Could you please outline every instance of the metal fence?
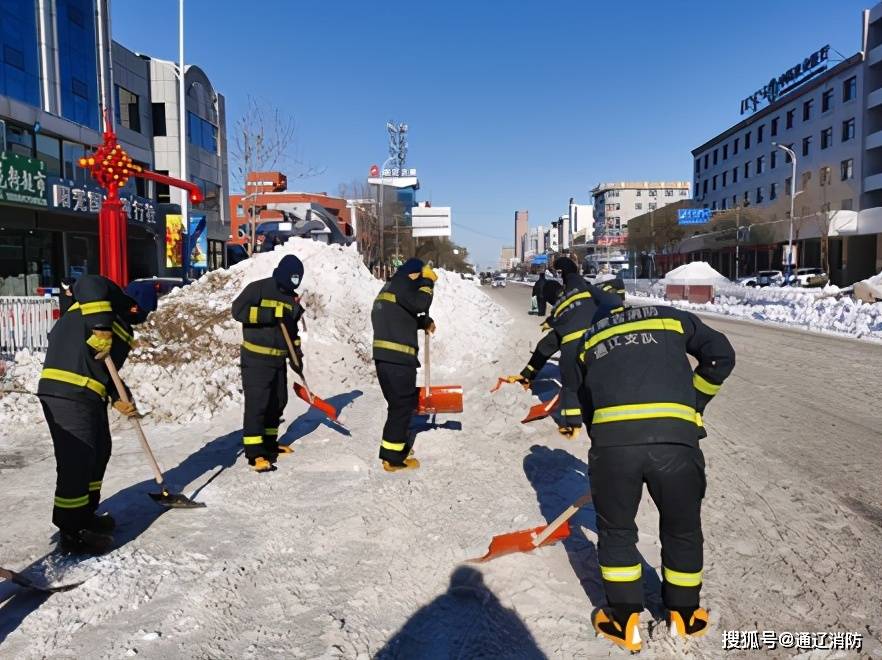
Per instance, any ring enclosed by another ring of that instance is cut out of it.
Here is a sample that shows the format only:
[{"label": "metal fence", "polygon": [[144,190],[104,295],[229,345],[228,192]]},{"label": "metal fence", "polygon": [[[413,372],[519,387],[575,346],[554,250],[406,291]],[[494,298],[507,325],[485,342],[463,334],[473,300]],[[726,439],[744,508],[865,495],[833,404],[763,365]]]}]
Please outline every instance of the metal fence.
[{"label": "metal fence", "polygon": [[59,306],[56,298],[21,296],[0,296],[0,354],[11,355],[21,350],[45,351],[48,345],[48,335],[58,315]]}]

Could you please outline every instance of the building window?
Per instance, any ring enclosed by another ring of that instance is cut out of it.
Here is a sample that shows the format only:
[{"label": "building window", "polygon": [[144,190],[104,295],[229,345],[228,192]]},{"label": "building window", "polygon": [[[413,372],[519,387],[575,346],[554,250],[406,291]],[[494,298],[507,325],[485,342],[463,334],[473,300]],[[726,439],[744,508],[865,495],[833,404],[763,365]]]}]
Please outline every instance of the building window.
[{"label": "building window", "polygon": [[[167,204],[171,203],[170,190],[169,186],[165,184],[157,183],[155,185],[156,197],[156,201],[161,204]],[[162,170],[155,170],[160,174],[168,176],[169,172]]]},{"label": "building window", "polygon": [[151,108],[153,131],[153,136],[158,137],[163,137],[167,135],[165,103],[152,103]]},{"label": "building window", "polygon": [[744,206],[748,206],[750,203],[750,195],[749,191],[745,190],[743,194],[743,202]]},{"label": "building window", "polygon": [[829,111],[831,109],[832,105],[834,90],[830,89],[823,92],[822,97],[822,113]]},{"label": "building window", "polygon": [[656,197],[657,195],[657,190],[655,189],[650,189],[648,193],[650,197]]},{"label": "building window", "polygon": [[640,197],[642,196],[642,192],[641,190],[637,190],[636,193],[636,197]]},{"label": "building window", "polygon": [[33,133],[30,129],[7,123],[6,130],[6,150],[31,158],[34,156],[34,137]]},{"label": "building window", "polygon": [[32,2],[3,2],[0,6],[0,62],[0,95],[12,97],[31,106],[39,107],[41,102],[39,52],[36,22],[36,13]]},{"label": "building window", "polygon": [[688,196],[688,189],[686,188],[681,188],[679,191],[679,195],[682,197],[684,197]]},{"label": "building window", "polygon": [[723,172],[722,177],[722,187],[726,188],[728,175],[728,170],[727,170]]},{"label": "building window", "polygon": [[856,77],[852,77],[843,82],[843,102],[850,101],[856,97]]},{"label": "building window", "polygon": [[717,181],[718,177],[719,176],[715,175],[712,178],[712,190],[716,192],[717,186]]},{"label": "building window", "polygon": [[770,129],[770,135],[773,137],[777,136],[778,130],[779,119],[780,118],[776,117],[771,120]]},{"label": "building window", "polygon": [[56,5],[57,20],[56,25],[61,95],[61,111],[63,117],[76,123],[98,130],[100,125],[99,116],[99,101],[97,55],[98,50],[94,17],[94,0],[57,0]]},{"label": "building window", "polygon": [[60,176],[62,168],[61,165],[61,141],[57,138],[40,133],[36,134],[36,157],[46,163],[46,176]]},{"label": "building window", "polygon": [[705,172],[708,168],[709,166],[709,154],[705,154],[704,157],[704,168]]},{"label": "building window", "polygon": [[810,121],[813,107],[813,99],[807,99],[803,104],[803,116],[802,114],[803,121]]},{"label": "building window", "polygon": [[785,194],[788,196],[792,195],[791,194],[792,182],[792,178],[788,177],[785,181]]},{"label": "building window", "polygon": [[764,156],[759,156],[756,160],[756,174],[759,175],[763,173],[764,169]]},{"label": "building window", "polygon": [[812,171],[807,171],[802,173],[801,178],[801,185],[802,191],[806,191],[809,183],[811,179]]},{"label": "building window", "polygon": [[802,156],[807,157],[810,153],[812,138],[810,135],[802,139]]},{"label": "building window", "polygon": [[635,204],[635,210],[642,210],[642,203],[638,202],[636,203]]},{"label": "building window", "polygon": [[694,185],[694,191],[693,196],[698,199],[699,193],[699,183],[697,180]]},{"label": "building window", "polygon": [[733,156],[737,155],[739,147],[739,138],[736,137],[733,142]]},{"label": "building window", "polygon": [[139,96],[124,88],[119,85],[115,85],[116,97],[116,102],[115,113],[117,123],[133,131],[140,133],[141,129],[140,124],[140,117]]},{"label": "building window", "polygon": [[[785,152],[785,163],[789,163],[788,164],[792,162],[792,159],[789,152]],[[785,145],[789,148],[788,149],[792,150],[793,148],[793,143],[792,143],[788,145]]]},{"label": "building window", "polygon": [[850,119],[842,122],[842,141],[844,142],[853,139],[855,135],[855,118]]},{"label": "building window", "polygon": [[777,157],[777,150],[778,149],[774,150],[770,153],[770,169],[774,169],[776,167]]},{"label": "building window", "polygon": [[732,180],[733,184],[738,182],[738,167],[734,167],[732,171]]},{"label": "building window", "polygon": [[820,167],[819,185],[824,186],[828,185],[831,181],[831,167]]},{"label": "building window", "polygon": [[650,210],[654,210],[657,208],[657,204],[655,203],[649,203],[648,205],[648,209]]},{"label": "building window", "polygon": [[750,148],[750,142],[751,134],[749,130],[744,136],[744,148],[745,150]]},{"label": "building window", "polygon": [[737,206],[737,195],[733,195],[732,198],[732,204],[733,208]]},{"label": "building window", "polygon": [[773,181],[770,185],[769,190],[769,199],[774,201],[777,197],[777,183]]},{"label": "building window", "polygon": [[721,208],[722,210],[726,210],[727,208],[727,199],[725,198],[723,198],[721,202]]},{"label": "building window", "polygon": [[853,210],[853,202],[851,198],[846,198],[848,199],[843,199],[841,203],[841,210]]},{"label": "building window", "polygon": [[667,197],[672,197],[674,196],[674,192],[673,189],[665,189],[664,196]]},{"label": "building window", "polygon": [[841,162],[841,181],[849,180],[853,178],[853,159],[848,159]]},{"label": "building window", "polygon": [[750,161],[749,161],[744,164],[744,179],[748,179],[750,176]]},{"label": "building window", "polygon": [[714,210],[718,209],[717,208],[717,202],[715,201],[713,201],[711,205],[711,209]]},{"label": "building window", "polygon": [[708,192],[708,181],[706,178],[703,182],[703,186],[702,195],[706,196]]},{"label": "building window", "polygon": [[188,110],[187,115],[188,121],[187,132],[188,142],[202,148],[211,153],[217,153],[217,136],[218,130],[215,125]]},{"label": "building window", "polygon": [[828,127],[827,129],[822,130],[821,135],[821,150],[826,149],[833,145],[833,134],[832,127]]},{"label": "building window", "polygon": [[757,144],[762,143],[763,141],[765,125],[760,125],[757,129],[757,138],[756,140]]},{"label": "building window", "polygon": [[758,187],[756,190],[756,203],[758,204],[763,202],[763,196],[762,187]]},{"label": "building window", "polygon": [[62,176],[66,179],[71,180],[79,184],[84,184],[89,177],[88,172],[83,168],[79,167],[79,159],[85,156],[86,150],[82,144],[64,141],[62,145],[62,159],[63,169]]},{"label": "building window", "polygon": [[728,144],[724,144],[723,147],[722,157],[725,161],[728,157]]},{"label": "building window", "polygon": [[794,121],[795,109],[791,109],[786,112],[785,127],[787,129],[792,129]]},{"label": "building window", "polygon": [[713,164],[715,167],[718,163],[718,149],[714,149],[713,152]]},{"label": "building window", "polygon": [[[696,159],[695,162],[695,174],[699,174],[700,172],[700,159]],[[640,191],[637,191],[638,196]]]}]

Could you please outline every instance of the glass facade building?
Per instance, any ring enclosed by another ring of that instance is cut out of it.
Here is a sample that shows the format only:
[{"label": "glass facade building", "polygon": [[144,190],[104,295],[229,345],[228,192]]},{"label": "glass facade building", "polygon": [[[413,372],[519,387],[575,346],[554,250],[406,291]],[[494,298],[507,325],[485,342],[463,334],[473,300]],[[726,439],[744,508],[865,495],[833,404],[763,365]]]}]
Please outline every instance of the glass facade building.
[{"label": "glass facade building", "polygon": [[36,6],[34,0],[0,0],[0,94],[23,102],[33,106],[40,106],[40,72]]},{"label": "glass facade building", "polygon": [[95,4],[93,0],[56,0],[57,14],[57,34],[59,53],[59,71],[61,90],[61,114],[65,118],[96,130],[100,129],[96,20]]}]

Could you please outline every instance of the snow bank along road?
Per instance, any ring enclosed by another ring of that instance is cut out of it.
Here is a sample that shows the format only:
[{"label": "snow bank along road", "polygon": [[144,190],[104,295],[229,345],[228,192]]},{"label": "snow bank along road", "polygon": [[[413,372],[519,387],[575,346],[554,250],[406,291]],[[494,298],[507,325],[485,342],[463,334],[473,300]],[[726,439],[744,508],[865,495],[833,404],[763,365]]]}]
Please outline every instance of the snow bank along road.
[{"label": "snow bank along road", "polygon": [[[375,380],[366,371],[346,380],[317,377],[312,385],[340,407],[351,437],[328,425],[292,396],[282,441],[292,441],[296,451],[272,474],[256,475],[235,458],[241,442],[241,414],[237,405],[174,426],[148,422],[147,432],[171,483],[208,504],[204,510],[162,511],[145,495],[152,487],[134,435],[120,425],[105,485],[105,505],[121,522],[119,550],[76,566],[38,562],[36,568],[57,577],[90,577],[81,587],[48,598],[0,584],[0,658],[178,658],[292,658],[603,657],[621,654],[591,632],[589,611],[602,602],[592,509],[578,514],[571,539],[556,546],[475,566],[463,560],[483,554],[492,535],[542,524],[584,492],[588,440],[561,440],[550,420],[524,426],[517,423],[532,399],[514,386],[489,395],[495,376],[519,371],[539,337],[538,318],[526,316],[529,290],[512,287],[488,293],[512,313],[512,321],[495,329],[500,343],[494,357],[473,359],[459,372],[444,370],[443,360],[454,357],[450,345],[437,356],[438,379],[465,386],[465,412],[461,416],[422,421],[416,449],[424,467],[412,474],[386,475],[375,458],[384,405]],[[705,506],[706,572],[705,600],[714,620],[708,638],[674,647],[647,612],[643,616],[644,657],[720,657],[722,630],[851,631],[864,633],[864,652],[878,657],[882,538],[882,454],[879,450],[878,380],[882,347],[713,319],[708,321],[728,334],[738,351],[738,367],[708,411],[706,452],[709,484]],[[54,466],[49,438],[43,425],[30,423],[11,429],[1,445],[0,563],[19,570],[47,553]],[[658,569],[660,559],[654,509],[647,498],[640,513],[640,547],[648,564]],[[452,315],[439,325],[439,336],[454,331],[463,351],[471,351],[468,325]],[[317,339],[307,349],[307,370],[318,368]],[[658,583],[649,584],[648,602],[658,614]]]}]

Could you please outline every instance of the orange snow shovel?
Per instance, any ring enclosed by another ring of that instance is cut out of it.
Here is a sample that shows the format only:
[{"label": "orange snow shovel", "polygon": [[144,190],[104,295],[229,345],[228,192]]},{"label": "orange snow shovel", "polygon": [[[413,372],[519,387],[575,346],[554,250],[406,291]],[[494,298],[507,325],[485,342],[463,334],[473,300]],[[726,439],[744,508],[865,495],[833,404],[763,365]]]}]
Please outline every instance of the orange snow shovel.
[{"label": "orange snow shovel", "polygon": [[482,563],[509,554],[520,552],[529,552],[541,546],[550,545],[569,537],[570,530],[568,521],[577,511],[591,502],[591,496],[590,491],[578,499],[552,522],[548,525],[501,535],[492,538],[488,551],[484,556],[471,560],[472,563]]},{"label": "orange snow shovel", "polygon": [[[326,415],[332,421],[337,422],[337,412],[336,408],[312,393],[306,381],[305,375],[300,375],[304,383],[294,382],[293,388],[297,396]],[[290,335],[285,325],[281,322],[280,326],[288,347],[289,354],[293,364],[301,368],[302,372],[302,365],[297,357]]]},{"label": "orange snow shovel", "polygon": [[559,401],[560,394],[559,393],[546,402],[542,402],[531,407],[526,417],[520,422],[523,424],[542,419],[550,415],[557,406]]},{"label": "orange snow shovel", "polygon": [[441,413],[463,413],[463,390],[461,385],[430,386],[430,341],[431,333],[426,332],[425,337],[424,354],[425,364],[425,386],[420,388],[417,414],[426,415]]},{"label": "orange snow shovel", "polygon": [[[139,439],[143,451],[146,456],[154,474],[154,478],[157,484],[161,489],[161,493],[149,493],[150,497],[160,504],[171,508],[199,508],[207,506],[202,502],[196,502],[183,494],[170,492],[165,485],[162,472],[152,452],[137,416],[130,417]],[[104,362],[116,388],[120,400],[125,403],[130,403],[126,389],[111,358],[107,356]]]}]

